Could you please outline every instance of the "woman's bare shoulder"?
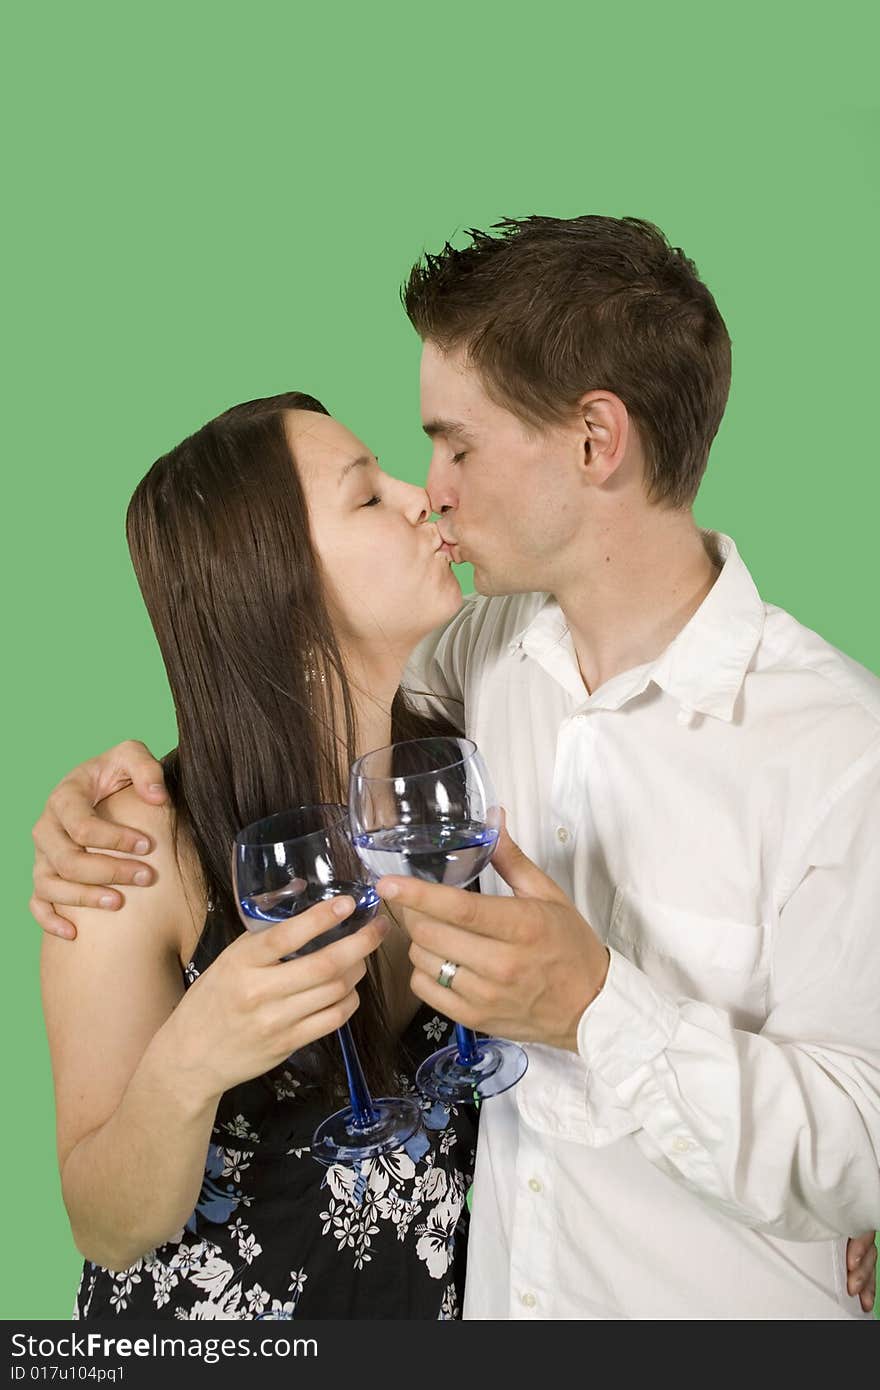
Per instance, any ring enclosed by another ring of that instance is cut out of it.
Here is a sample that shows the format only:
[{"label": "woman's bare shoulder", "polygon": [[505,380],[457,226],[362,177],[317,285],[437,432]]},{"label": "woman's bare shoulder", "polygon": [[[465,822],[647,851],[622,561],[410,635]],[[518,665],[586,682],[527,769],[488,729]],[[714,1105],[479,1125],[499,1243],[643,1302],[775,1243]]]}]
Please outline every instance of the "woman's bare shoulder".
[{"label": "woman's bare shoulder", "polygon": [[[152,841],[152,849],[142,860],[153,870],[154,880],[146,889],[127,884],[119,889],[129,898],[135,897],[143,910],[169,934],[181,959],[189,958],[202,927],[206,908],[206,897],[198,858],[184,827],[178,824],[171,804],[167,802],[157,806],[143,801],[131,785],[112,794],[96,806],[96,813],[102,818],[143,832]],[[114,857],[123,857],[114,851],[102,851]]]}]

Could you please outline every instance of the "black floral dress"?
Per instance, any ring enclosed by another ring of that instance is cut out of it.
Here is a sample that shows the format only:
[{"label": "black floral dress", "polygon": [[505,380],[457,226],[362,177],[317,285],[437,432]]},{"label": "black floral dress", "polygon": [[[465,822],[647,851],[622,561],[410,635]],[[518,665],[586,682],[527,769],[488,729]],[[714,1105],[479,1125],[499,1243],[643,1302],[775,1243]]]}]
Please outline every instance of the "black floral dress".
[{"label": "black floral dress", "polygon": [[[283,1067],[225,1093],[218,1107],[199,1201],[185,1227],[126,1271],[114,1273],[86,1260],[75,1301],[74,1318],[265,1319],[362,1319],[366,1318],[449,1319],[460,1318],[468,1222],[466,1195],[472,1180],[477,1118],[472,1107],[449,1108],[423,1101],[424,1129],[391,1155],[363,1163],[358,1169],[342,1165],[325,1168],[309,1155],[310,1135],[333,1106],[309,1093],[309,1087]],[[449,1039],[450,1025],[423,1006],[400,1041],[399,1092],[413,1093],[412,1077],[420,1061]],[[184,974],[187,987],[211,962],[210,932],[205,932]]]}]

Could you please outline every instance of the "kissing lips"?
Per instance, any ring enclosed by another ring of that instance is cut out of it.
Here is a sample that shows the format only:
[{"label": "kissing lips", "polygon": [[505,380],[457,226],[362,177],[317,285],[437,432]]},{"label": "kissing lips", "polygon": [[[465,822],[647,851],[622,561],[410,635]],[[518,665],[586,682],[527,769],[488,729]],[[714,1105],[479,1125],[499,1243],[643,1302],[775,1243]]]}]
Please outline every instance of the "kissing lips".
[{"label": "kissing lips", "polygon": [[458,564],[459,558],[459,549],[457,541],[444,538],[441,531],[437,530],[440,538],[440,544],[438,549],[454,562]]}]

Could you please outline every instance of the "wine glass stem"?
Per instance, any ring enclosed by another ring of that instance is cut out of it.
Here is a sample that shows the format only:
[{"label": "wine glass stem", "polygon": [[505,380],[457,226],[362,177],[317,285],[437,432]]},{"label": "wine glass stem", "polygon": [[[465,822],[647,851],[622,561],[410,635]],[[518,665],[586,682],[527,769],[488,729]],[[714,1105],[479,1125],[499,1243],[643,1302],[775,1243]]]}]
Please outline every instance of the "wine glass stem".
[{"label": "wine glass stem", "polygon": [[475,1032],[460,1025],[455,1025],[455,1034],[458,1047],[457,1061],[462,1065],[467,1066],[472,1065],[478,1061],[480,1056]]},{"label": "wine glass stem", "polygon": [[341,1048],[346,1071],[351,1105],[354,1116],[354,1128],[363,1130],[375,1124],[378,1119],[359,1059],[355,1043],[348,1024],[344,1024],[337,1032]]}]

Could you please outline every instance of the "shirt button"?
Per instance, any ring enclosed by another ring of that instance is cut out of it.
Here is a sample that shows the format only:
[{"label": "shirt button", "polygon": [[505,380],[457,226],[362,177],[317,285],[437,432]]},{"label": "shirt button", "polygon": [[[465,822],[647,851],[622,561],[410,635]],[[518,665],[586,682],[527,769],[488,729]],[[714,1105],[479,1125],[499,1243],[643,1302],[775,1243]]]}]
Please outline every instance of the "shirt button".
[{"label": "shirt button", "polygon": [[562,844],[567,844],[570,838],[570,832],[564,827],[557,827],[556,834],[558,841]]},{"label": "shirt button", "polygon": [[537,1301],[535,1295],[530,1292],[526,1292],[521,1295],[521,1301],[522,1305],[528,1308],[535,1308]]},{"label": "shirt button", "polygon": [[542,1183],[536,1178],[533,1177],[529,1179],[528,1185],[531,1190],[536,1193],[540,1193],[543,1189]]},{"label": "shirt button", "polygon": [[693,1143],[687,1139],[679,1136],[674,1139],[672,1146],[674,1152],[681,1153],[689,1152],[695,1147]]}]

